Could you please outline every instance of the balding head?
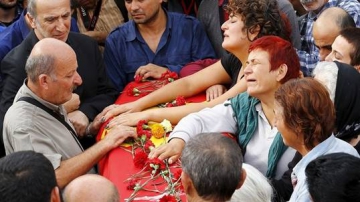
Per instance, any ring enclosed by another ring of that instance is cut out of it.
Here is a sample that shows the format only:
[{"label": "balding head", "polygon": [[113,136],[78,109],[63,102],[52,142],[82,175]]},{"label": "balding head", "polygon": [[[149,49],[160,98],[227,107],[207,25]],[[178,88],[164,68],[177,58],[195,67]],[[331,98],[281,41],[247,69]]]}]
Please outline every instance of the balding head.
[{"label": "balding head", "polygon": [[112,182],[105,178],[99,175],[91,174],[86,174],[75,179],[66,186],[63,194],[64,202],[76,202],[80,201],[93,202],[103,201],[104,202],[119,202],[119,197],[117,189]]},{"label": "balding head", "polygon": [[25,67],[29,80],[34,83],[37,83],[38,76],[42,74],[46,74],[54,77],[55,67],[60,63],[69,60],[76,60],[76,55],[72,48],[67,44],[59,40],[51,38],[46,38],[39,41],[33,48],[30,54]]},{"label": "balding head", "polygon": [[331,51],[331,46],[335,39],[339,34],[341,30],[350,27],[356,27],[355,23],[352,17],[344,10],[338,7],[332,7],[323,11],[318,18],[314,23],[313,30],[314,43],[319,49],[319,57],[322,62],[325,58]]},{"label": "balding head", "polygon": [[72,48],[64,42],[53,38],[44,38],[37,43],[33,48],[29,57],[26,63],[25,69],[27,73],[28,77],[27,85],[33,92],[41,98],[53,104],[58,105],[63,104],[71,99],[73,91],[77,86],[81,85],[82,81],[77,71],[78,63],[77,65],[76,55]]}]

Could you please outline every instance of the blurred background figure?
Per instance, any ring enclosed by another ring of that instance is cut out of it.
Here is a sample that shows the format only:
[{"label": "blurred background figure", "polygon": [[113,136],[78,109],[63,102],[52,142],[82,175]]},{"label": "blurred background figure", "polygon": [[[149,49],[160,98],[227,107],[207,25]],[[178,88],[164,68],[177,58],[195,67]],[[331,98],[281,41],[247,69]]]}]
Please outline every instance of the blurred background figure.
[{"label": "blurred background figure", "polygon": [[106,178],[99,175],[93,174],[86,174],[76,178],[67,185],[63,191],[63,196],[64,202],[119,202],[119,196],[118,191],[114,184]]},{"label": "blurred background figure", "polygon": [[0,0],[0,32],[1,32],[10,25],[17,20],[18,20],[21,15],[23,8],[22,4],[17,0]]},{"label": "blurred background figure", "polygon": [[260,173],[256,168],[248,164],[244,163],[242,168],[246,171],[246,176],[245,180],[243,184],[239,189],[235,190],[235,191],[231,198],[230,202],[271,202],[272,200],[273,193],[273,189],[269,182],[267,178]]},{"label": "blurred background figure", "polygon": [[360,168],[360,159],[351,155],[344,153],[332,153],[317,158],[310,162],[306,168],[305,173],[306,173],[308,188],[313,202],[355,202],[360,200]]},{"label": "blurred background figure", "polygon": [[44,155],[33,151],[20,151],[8,155],[0,159],[0,197],[1,201],[12,202],[60,202],[60,192],[56,181],[55,172],[51,163]]}]

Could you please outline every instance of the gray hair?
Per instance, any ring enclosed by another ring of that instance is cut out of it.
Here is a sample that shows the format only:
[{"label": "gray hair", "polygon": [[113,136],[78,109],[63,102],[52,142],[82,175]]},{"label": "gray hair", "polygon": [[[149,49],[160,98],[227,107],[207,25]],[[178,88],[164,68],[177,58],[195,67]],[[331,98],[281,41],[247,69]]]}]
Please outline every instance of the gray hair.
[{"label": "gray hair", "polygon": [[322,61],[324,62],[319,62],[313,71],[313,77],[321,83],[326,87],[330,95],[330,99],[334,102],[337,82],[338,73],[338,69],[337,65],[333,62]]},{"label": "gray hair", "polygon": [[244,183],[241,187],[241,188],[236,190],[231,198],[230,202],[248,201],[255,202],[271,202],[273,193],[273,189],[266,177],[259,171],[254,167],[248,164],[243,163],[243,167],[246,172],[246,177]]},{"label": "gray hair", "polygon": [[44,74],[51,76],[53,79],[57,79],[54,73],[55,67],[55,60],[56,62],[55,56],[51,55],[30,55],[26,62],[25,69],[28,77],[31,82],[36,83],[39,75]]},{"label": "gray hair", "polygon": [[241,177],[241,172],[243,160],[241,150],[236,141],[219,133],[202,133],[192,138],[187,142],[183,151],[181,161],[183,170],[190,178],[199,196],[205,200],[224,201],[229,200],[239,184]]},{"label": "gray hair", "polygon": [[31,16],[35,18],[37,16],[36,7],[37,3],[36,5],[37,1],[36,3],[37,0],[28,0],[27,5],[27,11]]}]

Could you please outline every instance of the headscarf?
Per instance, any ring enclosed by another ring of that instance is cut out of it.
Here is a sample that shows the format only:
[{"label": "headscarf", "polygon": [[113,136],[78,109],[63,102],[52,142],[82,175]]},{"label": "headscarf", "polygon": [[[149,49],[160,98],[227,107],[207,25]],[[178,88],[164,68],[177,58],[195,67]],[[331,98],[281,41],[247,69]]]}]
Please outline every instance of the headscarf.
[{"label": "headscarf", "polygon": [[349,65],[335,61],[338,68],[338,73],[336,89],[335,94],[335,99],[334,103],[336,111],[336,122],[335,122],[337,130],[336,137],[337,137],[346,141],[357,137],[360,133],[360,73],[353,67]]}]

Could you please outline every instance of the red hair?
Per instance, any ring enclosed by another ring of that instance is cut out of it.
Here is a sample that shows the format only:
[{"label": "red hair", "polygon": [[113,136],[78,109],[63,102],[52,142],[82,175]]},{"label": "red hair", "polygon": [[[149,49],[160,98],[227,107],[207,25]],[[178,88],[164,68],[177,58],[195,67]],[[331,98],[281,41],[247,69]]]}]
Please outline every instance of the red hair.
[{"label": "red hair", "polygon": [[254,51],[252,50],[259,49],[268,52],[270,59],[270,71],[276,70],[283,64],[287,65],[288,68],[285,77],[280,81],[282,84],[289,80],[293,78],[298,78],[300,70],[300,64],[298,56],[294,48],[290,42],[276,36],[264,36],[259,38],[252,42],[249,48],[249,52]]}]

